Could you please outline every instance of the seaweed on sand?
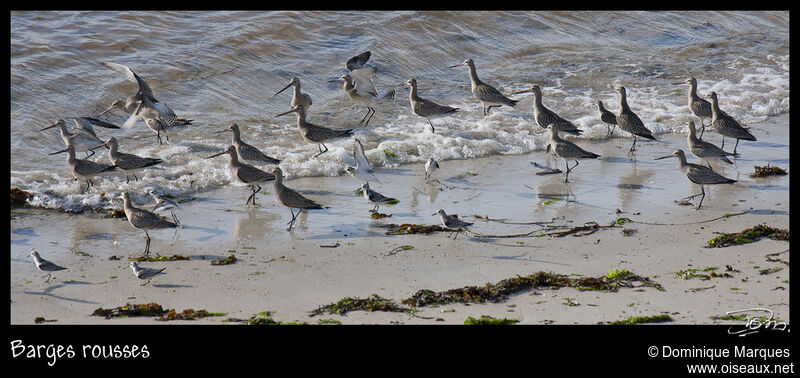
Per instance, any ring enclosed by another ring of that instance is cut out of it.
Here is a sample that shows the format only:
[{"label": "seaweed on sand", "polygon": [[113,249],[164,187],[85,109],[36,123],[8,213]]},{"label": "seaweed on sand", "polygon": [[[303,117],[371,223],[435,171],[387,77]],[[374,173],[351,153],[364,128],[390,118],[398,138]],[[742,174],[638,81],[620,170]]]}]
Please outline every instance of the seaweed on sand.
[{"label": "seaweed on sand", "polygon": [[389,224],[384,227],[387,229],[386,235],[396,235],[419,234],[427,234],[432,232],[445,231],[450,232],[454,230],[436,225],[408,224],[403,224],[399,225],[395,224]]},{"label": "seaweed on sand", "polygon": [[661,286],[648,278],[639,276],[628,271],[612,269],[606,275],[599,277],[578,277],[546,272],[538,272],[528,276],[519,276],[502,280],[494,284],[488,283],[483,286],[470,286],[438,292],[425,289],[419,290],[410,298],[400,301],[404,304],[413,307],[419,307],[435,304],[440,305],[454,302],[467,303],[500,302],[506,300],[509,295],[525,290],[547,287],[552,288],[571,287],[581,290],[615,291],[621,287],[651,287],[662,290]]},{"label": "seaweed on sand", "polygon": [[161,316],[167,313],[160,304],[152,302],[145,304],[134,304],[132,305],[128,303],[124,306],[109,309],[97,308],[92,314],[92,316],[102,316],[108,319],[115,317],[125,317],[148,316]]},{"label": "seaweed on sand", "polygon": [[320,307],[310,312],[312,316],[319,315],[325,313],[342,315],[350,311],[362,310],[365,311],[404,312],[409,310],[396,305],[392,300],[383,298],[373,293],[371,296],[365,299],[346,297],[335,303]]},{"label": "seaweed on sand", "polygon": [[786,175],[787,173],[785,170],[776,166],[770,166],[768,163],[767,166],[754,166],[754,173],[750,174],[750,177],[754,178],[771,176],[776,175]]},{"label": "seaweed on sand", "polygon": [[790,235],[788,230],[774,228],[761,224],[742,231],[738,233],[724,233],[708,241],[708,245],[704,246],[707,248],[725,247],[733,245],[750,243],[758,240],[763,237],[765,237],[776,240],[790,241]]}]

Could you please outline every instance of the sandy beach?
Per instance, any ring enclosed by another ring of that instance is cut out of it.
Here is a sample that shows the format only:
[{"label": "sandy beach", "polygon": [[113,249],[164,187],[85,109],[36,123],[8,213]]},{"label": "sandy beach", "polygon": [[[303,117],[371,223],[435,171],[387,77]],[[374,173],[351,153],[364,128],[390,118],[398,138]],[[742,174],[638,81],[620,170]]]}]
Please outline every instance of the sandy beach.
[{"label": "sandy beach", "polygon": [[[659,142],[638,141],[635,161],[625,155],[632,140],[627,136],[601,140],[576,139],[579,145],[602,156],[601,160],[581,161],[566,184],[562,174],[540,175],[531,162],[564,169],[563,161],[542,152],[441,162],[437,183],[425,184],[422,164],[377,169],[381,183],[371,185],[376,191],[399,200],[398,204],[381,206],[378,212],[392,215],[378,220],[369,216],[373,206],[355,193],[360,181],[350,176],[288,178],[285,184],[330,207],[301,215],[294,230],[286,232],[290,211],[275,202],[270,183],[257,196],[257,208],[244,206],[249,192],[244,186],[198,193],[177,212],[183,228],[152,232],[151,256],[185,255],[189,260],[139,263],[150,268],[166,267],[165,273],[143,287],[128,268],[128,259],[142,254],[145,235],[122,218],[109,218],[103,213],[67,214],[43,209],[21,208],[11,210],[11,324],[32,324],[40,317],[52,324],[237,324],[267,310],[276,322],[363,324],[463,324],[468,317],[514,318],[518,324],[604,324],[636,316],[669,315],[672,324],[743,324],[741,319],[716,319],[730,312],[755,308],[771,309],[775,318],[789,322],[789,242],[764,238],[755,242],[721,248],[706,248],[708,241],[723,233],[736,233],[760,224],[789,230],[789,175],[751,179],[754,167],[771,163],[789,171],[788,114],[752,126],[760,141],[739,143],[735,166],[713,164],[714,169],[738,183],[708,188],[701,210],[675,202],[700,190],[679,172],[677,159],[653,160],[686,146],[685,135],[663,134]],[[413,307],[414,312],[352,311],[341,314],[311,312],[346,298],[366,298],[375,295],[412,310],[401,302],[423,289],[439,292],[544,272],[572,277],[602,277],[613,269],[625,269],[662,287],[622,287],[614,291],[547,287],[519,291],[496,303],[453,303]],[[106,318],[92,315],[96,309],[155,302],[178,313],[188,308],[222,314],[195,320],[158,321],[155,317]],[[385,224],[440,224],[434,214],[439,208],[475,224],[452,239],[448,232],[408,235],[387,235]],[[68,268],[46,283],[28,255],[33,247],[45,258]],[[592,224],[607,226],[621,224],[557,237],[554,233]],[[213,266],[210,261],[234,255],[236,263]],[[719,145],[719,135],[709,131],[704,138]],[[694,278],[684,278],[678,271],[697,273]],[[442,127],[440,133],[461,132]]]}]

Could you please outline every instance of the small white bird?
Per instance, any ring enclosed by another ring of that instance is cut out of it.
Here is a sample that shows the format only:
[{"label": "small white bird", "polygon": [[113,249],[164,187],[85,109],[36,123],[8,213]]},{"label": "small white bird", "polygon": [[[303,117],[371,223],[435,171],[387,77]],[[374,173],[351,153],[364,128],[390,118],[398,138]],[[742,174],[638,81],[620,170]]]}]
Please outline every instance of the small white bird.
[{"label": "small white bird", "polygon": [[180,205],[175,201],[167,197],[160,193],[156,189],[152,188],[147,192],[155,199],[156,203],[153,209],[154,212],[159,213],[166,210],[169,210],[176,224],[180,224],[173,210],[171,209],[179,209]]},{"label": "small white bird", "polygon": [[[67,269],[67,268],[62,267],[40,257],[37,251],[33,250],[29,255],[33,257],[35,264],[40,271],[47,272],[51,272],[63,270]],[[52,273],[48,273],[46,277],[48,279],[44,282],[49,282]]]},{"label": "small white bird", "polygon": [[454,232],[455,234],[454,240],[462,229],[467,227],[473,225],[473,223],[463,221],[459,219],[457,215],[447,215],[443,209],[439,209],[434,215],[439,214],[442,223],[446,228],[451,229],[451,236]]},{"label": "small white bird", "polygon": [[351,175],[358,178],[366,183],[370,181],[381,183],[381,181],[373,174],[374,170],[365,153],[363,146],[358,138],[354,138],[353,156],[355,164],[355,166],[349,166],[346,168],[346,172]]},{"label": "small white bird", "polygon": [[433,157],[429,158],[425,165],[425,176],[426,180],[430,180],[435,172],[439,169],[439,165],[438,163]]},{"label": "small white bird", "polygon": [[393,198],[387,197],[375,191],[370,188],[368,183],[361,184],[361,188],[363,195],[366,200],[375,204],[375,206],[371,212],[377,212],[380,204],[385,203],[392,201],[398,201]]},{"label": "small white bird", "polygon": [[157,275],[162,273],[166,268],[156,269],[149,268],[143,267],[139,267],[135,261],[131,261],[129,264],[134,274],[138,279],[143,280],[148,280],[140,286],[143,286],[149,283],[152,278]]}]

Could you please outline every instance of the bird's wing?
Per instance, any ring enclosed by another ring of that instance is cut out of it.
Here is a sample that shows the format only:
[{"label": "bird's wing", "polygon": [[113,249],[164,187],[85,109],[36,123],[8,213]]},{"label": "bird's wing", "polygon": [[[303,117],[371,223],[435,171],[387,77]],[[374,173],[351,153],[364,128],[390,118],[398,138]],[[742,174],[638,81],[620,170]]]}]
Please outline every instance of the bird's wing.
[{"label": "bird's wing", "polygon": [[378,93],[372,80],[371,76],[377,72],[377,68],[373,67],[369,67],[365,68],[359,68],[349,73],[354,82],[354,87],[362,94],[368,94],[377,97]]},{"label": "bird's wing", "polygon": [[125,75],[127,80],[138,84],[139,87],[138,91],[145,95],[152,96],[152,91],[147,83],[138,75],[134,72],[128,67],[120,64],[109,62],[103,62],[103,64],[110,68],[115,70]]},{"label": "bird's wing", "polygon": [[357,169],[363,169],[367,172],[373,172],[373,168],[366,156],[363,147],[361,143],[358,139],[355,139],[354,144],[354,158],[356,165]]},{"label": "bird's wing", "polygon": [[349,71],[353,71],[364,67],[371,55],[371,51],[367,51],[363,53],[356,56],[354,56],[347,61],[346,67]]}]

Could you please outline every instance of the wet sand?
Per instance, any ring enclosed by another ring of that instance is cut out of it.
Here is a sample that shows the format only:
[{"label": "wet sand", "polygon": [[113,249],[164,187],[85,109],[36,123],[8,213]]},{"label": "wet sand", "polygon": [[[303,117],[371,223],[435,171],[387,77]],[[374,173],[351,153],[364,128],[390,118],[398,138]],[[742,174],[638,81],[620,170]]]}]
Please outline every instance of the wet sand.
[{"label": "wet sand", "polygon": [[[675,324],[736,323],[712,318],[734,311],[757,307],[772,309],[776,318],[789,321],[789,242],[766,239],[726,248],[703,248],[718,232],[735,233],[759,224],[789,230],[789,175],[752,179],[753,166],[776,165],[789,171],[788,114],[752,126],[759,142],[740,142],[735,166],[713,164],[714,169],[738,183],[709,188],[701,210],[674,202],[701,190],[680,174],[677,159],[652,160],[686,147],[685,135],[663,134],[660,142],[639,141],[634,161],[625,156],[633,139],[626,136],[600,140],[576,139],[579,145],[602,156],[599,160],[581,161],[566,184],[561,174],[539,176],[530,161],[564,170],[564,162],[541,152],[442,162],[437,184],[425,185],[421,163],[376,170],[382,183],[371,185],[378,192],[399,199],[399,204],[382,206],[379,211],[393,216],[376,220],[369,218],[373,206],[355,193],[360,181],[349,176],[289,178],[285,184],[330,207],[301,215],[294,230],[286,232],[290,211],[274,202],[271,185],[264,186],[255,209],[243,205],[250,191],[242,186],[198,193],[177,212],[183,228],[151,232],[151,255],[184,255],[189,261],[139,263],[148,267],[167,267],[165,273],[142,287],[128,267],[127,259],[142,254],[145,234],[124,220],[91,213],[74,215],[33,208],[11,211],[11,324],[32,324],[37,316],[56,321],[48,324],[165,324],[150,317],[107,319],[90,315],[96,309],[155,302],[170,310],[201,309],[226,315],[166,324],[239,324],[225,319],[244,319],[268,310],[275,321],[316,323],[330,319],[346,324],[462,324],[467,317],[514,318],[521,324],[598,324],[638,316],[668,314]],[[611,269],[625,269],[661,284],[663,292],[652,288],[622,288],[615,292],[581,291],[571,288],[526,290],[498,303],[459,304],[419,307],[413,312],[353,312],[310,316],[310,312],[348,297],[364,299],[374,294],[398,303],[423,289],[439,291],[489,283],[542,271],[575,276],[601,277]],[[391,223],[440,224],[435,212],[440,208],[476,224],[452,240],[445,231],[426,235],[386,236],[384,225]],[[622,216],[634,222],[580,236],[535,236],[592,222],[607,226]],[[46,283],[28,255],[33,247],[47,259],[69,268]],[[680,270],[716,267],[715,273],[724,274],[730,265],[730,277],[682,279],[675,274]],[[236,255],[235,264],[215,266],[209,260]],[[719,135],[707,132],[705,138],[719,145]],[[761,274],[762,269],[783,268],[773,273]],[[528,237],[499,237],[528,233]]]}]

